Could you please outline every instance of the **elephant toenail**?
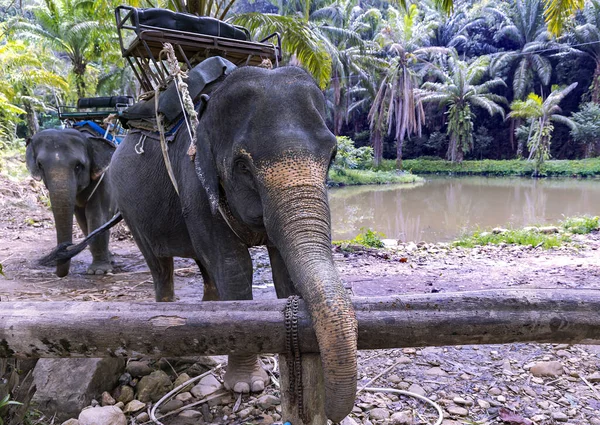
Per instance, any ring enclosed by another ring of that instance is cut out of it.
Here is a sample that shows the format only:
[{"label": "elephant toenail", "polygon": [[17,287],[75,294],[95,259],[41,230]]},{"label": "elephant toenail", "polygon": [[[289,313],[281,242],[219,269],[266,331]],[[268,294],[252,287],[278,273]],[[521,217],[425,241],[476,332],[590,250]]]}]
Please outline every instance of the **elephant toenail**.
[{"label": "elephant toenail", "polygon": [[252,392],[260,392],[264,390],[265,385],[263,381],[262,380],[259,380],[252,382]]},{"label": "elephant toenail", "polygon": [[236,383],[233,389],[234,392],[239,393],[248,393],[250,392],[250,388],[247,382],[239,382],[237,383]]}]

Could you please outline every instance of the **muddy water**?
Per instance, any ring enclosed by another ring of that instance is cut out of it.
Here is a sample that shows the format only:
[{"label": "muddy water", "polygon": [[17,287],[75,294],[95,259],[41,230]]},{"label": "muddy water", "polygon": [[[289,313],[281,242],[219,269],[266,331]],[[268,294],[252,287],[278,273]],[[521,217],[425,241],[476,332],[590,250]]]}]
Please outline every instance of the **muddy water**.
[{"label": "muddy water", "polygon": [[498,226],[523,226],[556,222],[567,216],[587,214],[600,215],[600,180],[552,179],[497,178],[473,177],[433,178],[429,177],[425,183],[406,185],[360,186],[330,189],[329,196],[332,214],[333,239],[351,239],[364,227],[384,233],[386,237],[407,241],[441,242],[454,240],[462,234],[480,228],[490,228]]}]

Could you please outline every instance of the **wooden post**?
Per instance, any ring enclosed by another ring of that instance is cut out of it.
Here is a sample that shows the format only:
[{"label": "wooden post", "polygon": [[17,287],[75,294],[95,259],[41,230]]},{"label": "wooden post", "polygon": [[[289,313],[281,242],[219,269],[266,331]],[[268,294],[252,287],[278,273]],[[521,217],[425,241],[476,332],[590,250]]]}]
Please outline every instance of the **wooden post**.
[{"label": "wooden post", "polygon": [[279,354],[282,413],[282,422],[288,421],[293,425],[326,425],[327,421],[324,408],[325,392],[320,354],[304,354],[301,359],[303,395],[302,400],[303,412],[300,413],[298,399],[289,388],[290,377],[291,368],[286,355]]}]

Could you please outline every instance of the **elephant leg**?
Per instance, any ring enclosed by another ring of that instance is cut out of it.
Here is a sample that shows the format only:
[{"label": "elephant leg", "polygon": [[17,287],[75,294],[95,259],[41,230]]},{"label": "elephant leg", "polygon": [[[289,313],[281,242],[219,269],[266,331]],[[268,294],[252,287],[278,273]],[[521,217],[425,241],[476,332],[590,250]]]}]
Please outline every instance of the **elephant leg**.
[{"label": "elephant leg", "polygon": [[145,257],[153,278],[155,293],[155,300],[158,302],[170,302],[174,301],[174,279],[173,281],[174,263],[172,257],[157,257],[153,255],[151,257],[144,254]]},{"label": "elephant leg", "polygon": [[85,214],[85,210],[81,208],[75,207],[74,213],[75,213],[76,220],[79,226],[83,233],[87,236],[89,232],[88,230],[86,217]]},{"label": "elephant leg", "polygon": [[[93,258],[92,264],[87,269],[86,274],[91,275],[101,275],[112,272],[113,268],[111,255],[108,248],[110,237],[110,232],[105,232],[92,240],[89,245],[89,248]],[[84,233],[88,234],[88,231],[92,231],[100,227],[110,218],[107,213],[103,213],[101,204],[87,204],[84,215],[86,221]],[[84,229],[82,225],[82,230]]]},{"label": "elephant leg", "polygon": [[218,301],[219,297],[217,289],[215,284],[209,274],[200,261],[196,260],[196,262],[200,270],[203,280],[204,287],[203,294],[203,301]]},{"label": "elephant leg", "polygon": [[[243,244],[236,242],[221,250],[214,250],[214,257],[208,259],[211,265],[218,265],[214,267],[200,267],[204,278],[205,292],[204,299],[214,299],[215,291],[219,300],[252,300],[252,261],[247,248]],[[257,392],[263,391],[265,387],[269,382],[269,376],[260,364],[257,354],[246,354],[241,352],[228,355],[228,364],[224,379],[224,384],[227,389],[240,393]]]},{"label": "elephant leg", "polygon": [[293,284],[288,272],[287,268],[279,251],[275,246],[267,245],[271,266],[273,279],[276,292],[278,298],[287,298],[293,295],[299,295]]}]

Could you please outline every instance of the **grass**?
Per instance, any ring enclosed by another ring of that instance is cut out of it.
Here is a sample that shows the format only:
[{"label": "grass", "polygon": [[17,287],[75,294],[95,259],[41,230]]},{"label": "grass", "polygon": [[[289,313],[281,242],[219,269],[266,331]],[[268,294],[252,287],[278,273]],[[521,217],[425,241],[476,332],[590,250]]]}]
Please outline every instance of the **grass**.
[{"label": "grass", "polygon": [[26,167],[25,160],[25,147],[24,142],[14,144],[9,147],[4,149],[0,149],[0,172],[14,181],[20,181],[30,175]]},{"label": "grass", "polygon": [[546,233],[542,232],[543,228],[534,227],[530,227],[522,229],[508,229],[498,233],[491,231],[477,231],[454,242],[453,246],[472,248],[476,246],[506,244],[540,247],[547,249],[560,246],[565,243],[571,241],[571,234],[586,234],[599,229],[599,217],[593,217],[585,216],[583,217],[577,217],[567,218],[560,223],[557,227],[559,233]]},{"label": "grass", "polygon": [[[404,169],[416,174],[442,174],[465,175],[506,176],[531,176],[534,170],[534,163],[524,160],[487,160],[465,161],[461,163],[453,163],[440,159],[421,159],[403,160]],[[600,157],[580,160],[552,160],[545,162],[541,170],[541,176],[552,177],[589,177],[600,176]],[[379,168],[384,171],[394,170],[396,161],[391,160],[384,160]]]},{"label": "grass", "polygon": [[335,168],[330,170],[328,177],[328,183],[335,186],[356,185],[379,184],[406,183],[413,183],[423,181],[423,178],[420,177],[407,172],[389,171],[379,171]]},{"label": "grass", "polygon": [[332,241],[332,244],[337,246],[346,247],[349,245],[359,245],[367,247],[376,248],[383,248],[384,244],[382,240],[385,236],[384,234],[365,228],[360,228],[361,232],[352,240],[348,240]]}]

